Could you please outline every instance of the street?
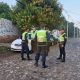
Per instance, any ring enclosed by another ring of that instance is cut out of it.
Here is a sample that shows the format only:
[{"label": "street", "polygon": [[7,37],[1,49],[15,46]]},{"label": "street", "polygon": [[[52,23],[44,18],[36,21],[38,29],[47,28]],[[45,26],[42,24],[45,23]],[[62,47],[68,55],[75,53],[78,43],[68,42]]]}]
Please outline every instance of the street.
[{"label": "street", "polygon": [[35,54],[31,54],[31,56],[33,60],[31,61],[22,61],[20,57],[20,53],[18,53],[12,52],[10,55],[10,52],[8,57],[8,55],[0,56],[0,80],[80,80],[80,39],[78,38],[74,39],[68,39],[68,41],[66,45],[66,60],[65,64],[64,62],[57,61],[56,58],[58,57],[59,53],[58,47],[57,45],[55,46],[51,46],[50,49],[49,55],[48,55],[46,63],[49,67],[45,69],[41,67],[41,61],[39,61],[39,67],[35,67],[34,64],[34,58]]}]

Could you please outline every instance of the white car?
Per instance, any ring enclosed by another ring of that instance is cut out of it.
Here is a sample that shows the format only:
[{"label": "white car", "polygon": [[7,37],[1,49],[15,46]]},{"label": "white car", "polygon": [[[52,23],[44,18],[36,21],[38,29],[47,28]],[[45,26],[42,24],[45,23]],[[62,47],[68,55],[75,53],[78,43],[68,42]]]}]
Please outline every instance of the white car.
[{"label": "white car", "polygon": [[[11,50],[14,51],[21,51],[22,47],[21,46],[22,40],[21,39],[18,39],[14,40],[11,44]],[[31,49],[31,40],[28,40],[28,45],[30,51]]]},{"label": "white car", "polygon": [[59,39],[57,38],[61,35],[60,34],[59,30],[56,29],[52,31],[52,34],[55,39]]}]

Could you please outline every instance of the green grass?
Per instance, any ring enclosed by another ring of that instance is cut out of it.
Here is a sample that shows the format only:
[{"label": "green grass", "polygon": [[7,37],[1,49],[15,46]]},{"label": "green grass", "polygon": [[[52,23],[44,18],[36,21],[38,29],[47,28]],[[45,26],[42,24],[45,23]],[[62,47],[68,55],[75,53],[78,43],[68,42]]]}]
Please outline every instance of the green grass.
[{"label": "green grass", "polygon": [[8,47],[0,46],[0,53],[5,52],[9,52],[10,50],[10,48]]}]

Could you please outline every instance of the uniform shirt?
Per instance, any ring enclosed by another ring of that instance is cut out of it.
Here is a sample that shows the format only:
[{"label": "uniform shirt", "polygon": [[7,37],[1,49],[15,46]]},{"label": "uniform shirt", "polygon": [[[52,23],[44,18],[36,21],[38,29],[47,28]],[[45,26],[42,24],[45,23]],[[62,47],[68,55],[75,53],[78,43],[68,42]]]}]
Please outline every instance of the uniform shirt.
[{"label": "uniform shirt", "polygon": [[[48,32],[46,32],[46,40],[49,41],[50,39]],[[34,39],[37,43],[38,42],[37,39],[37,32]]]},{"label": "uniform shirt", "polygon": [[22,41],[28,42],[27,35],[28,33],[26,31],[22,33]]}]

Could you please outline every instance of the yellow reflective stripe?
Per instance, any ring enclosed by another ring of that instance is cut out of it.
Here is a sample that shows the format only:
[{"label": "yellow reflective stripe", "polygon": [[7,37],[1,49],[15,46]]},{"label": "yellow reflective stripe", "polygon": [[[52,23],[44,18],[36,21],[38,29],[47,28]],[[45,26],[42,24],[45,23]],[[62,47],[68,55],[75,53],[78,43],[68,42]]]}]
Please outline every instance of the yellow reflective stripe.
[{"label": "yellow reflective stripe", "polygon": [[60,35],[59,40],[60,42],[64,41],[64,39],[63,35],[64,34]]},{"label": "yellow reflective stripe", "polygon": [[25,40],[25,36],[27,32],[23,32],[22,36],[22,40]]},{"label": "yellow reflective stripe", "polygon": [[34,39],[37,32],[37,29],[35,32],[31,31],[31,38]]}]

